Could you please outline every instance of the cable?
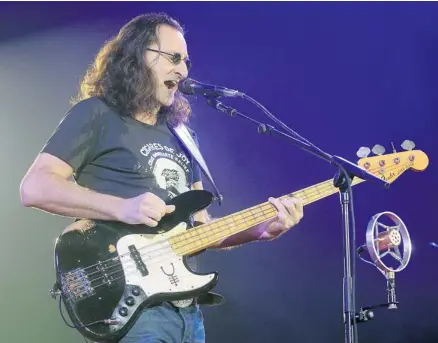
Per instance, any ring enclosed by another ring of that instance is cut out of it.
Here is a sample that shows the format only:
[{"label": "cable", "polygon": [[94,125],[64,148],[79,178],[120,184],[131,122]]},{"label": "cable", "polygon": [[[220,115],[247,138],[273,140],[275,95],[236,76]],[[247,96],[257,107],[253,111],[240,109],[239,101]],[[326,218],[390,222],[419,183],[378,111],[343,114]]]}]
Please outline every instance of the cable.
[{"label": "cable", "polygon": [[[86,325],[70,325],[67,321],[63,313],[62,308],[62,293],[60,293],[59,300],[59,310],[61,317],[66,325],[71,328],[77,329],[80,328],[85,328],[93,325],[100,324],[110,324],[108,323],[112,320],[100,320],[90,323]],[[83,334],[82,336],[86,343],[91,343],[91,342],[87,340],[87,339]]]}]

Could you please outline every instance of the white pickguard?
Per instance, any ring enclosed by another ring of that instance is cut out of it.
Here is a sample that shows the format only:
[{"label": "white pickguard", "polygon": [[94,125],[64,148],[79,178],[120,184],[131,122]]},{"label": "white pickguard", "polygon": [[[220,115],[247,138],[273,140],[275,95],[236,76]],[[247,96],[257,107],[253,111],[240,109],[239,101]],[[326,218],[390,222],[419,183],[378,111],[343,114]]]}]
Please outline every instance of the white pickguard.
[{"label": "white pickguard", "polygon": [[[117,248],[123,268],[127,284],[140,286],[148,297],[152,296],[159,293],[169,293],[193,291],[206,285],[214,278],[215,274],[201,275],[197,275],[188,270],[184,264],[182,256],[178,256],[173,250],[168,239],[170,237],[187,229],[186,223],[182,223],[171,230],[163,234],[153,235],[146,235],[134,234],[125,236],[120,239],[117,244]],[[137,250],[148,271],[148,275],[143,276],[139,270],[130,254],[129,246],[133,245]]]}]

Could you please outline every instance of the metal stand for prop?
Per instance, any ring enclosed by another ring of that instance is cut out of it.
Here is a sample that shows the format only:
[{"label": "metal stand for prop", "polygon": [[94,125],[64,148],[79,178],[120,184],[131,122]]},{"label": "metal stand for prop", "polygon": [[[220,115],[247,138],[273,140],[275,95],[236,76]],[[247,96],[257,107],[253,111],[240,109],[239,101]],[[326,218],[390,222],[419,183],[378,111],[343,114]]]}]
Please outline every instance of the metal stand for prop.
[{"label": "metal stand for prop", "polygon": [[[396,299],[395,284],[395,273],[399,272],[406,268],[411,256],[412,248],[410,237],[407,229],[400,217],[391,212],[383,212],[373,216],[368,225],[366,233],[366,243],[357,249],[357,253],[362,260],[374,266],[385,276],[387,284],[387,302],[382,304],[366,307],[362,307],[356,315],[356,323],[365,322],[374,318],[374,309],[379,308],[397,309],[399,303]],[[360,255],[367,251],[371,260],[366,260]],[[386,219],[389,224],[380,221]],[[391,261],[395,266],[388,265]]]}]

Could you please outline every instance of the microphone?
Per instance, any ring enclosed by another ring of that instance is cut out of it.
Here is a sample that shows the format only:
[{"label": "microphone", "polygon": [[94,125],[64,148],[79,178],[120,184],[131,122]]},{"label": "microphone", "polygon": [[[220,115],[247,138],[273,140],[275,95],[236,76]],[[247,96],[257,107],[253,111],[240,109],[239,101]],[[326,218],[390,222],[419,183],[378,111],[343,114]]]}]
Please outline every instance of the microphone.
[{"label": "microphone", "polygon": [[[401,218],[392,212],[385,211],[377,214],[372,217],[368,224],[366,232],[366,243],[357,248],[357,253],[360,259],[369,264],[373,265],[385,276],[387,287],[387,303],[371,307],[374,308],[385,306],[389,309],[397,309],[399,303],[396,296],[395,273],[403,270],[407,265],[410,259],[412,248],[410,237],[407,229]],[[393,262],[391,267],[381,260],[386,256],[391,257],[396,261],[397,267]],[[368,261],[360,256],[362,252],[367,252],[370,258]],[[364,315],[362,310],[360,315]]]},{"label": "microphone", "polygon": [[[379,233],[376,238],[374,238],[373,242],[375,247],[378,252],[383,251],[393,247],[396,247],[400,245],[402,241],[402,237],[399,231],[393,229],[391,230]],[[368,251],[367,244],[364,244],[357,249],[357,253],[360,254],[365,251]]]},{"label": "microphone", "polygon": [[208,97],[208,96],[213,97],[242,97],[244,94],[236,90],[229,89],[224,87],[201,83],[187,77],[184,81],[180,82],[178,88],[180,92],[186,95],[194,95],[199,94]]}]

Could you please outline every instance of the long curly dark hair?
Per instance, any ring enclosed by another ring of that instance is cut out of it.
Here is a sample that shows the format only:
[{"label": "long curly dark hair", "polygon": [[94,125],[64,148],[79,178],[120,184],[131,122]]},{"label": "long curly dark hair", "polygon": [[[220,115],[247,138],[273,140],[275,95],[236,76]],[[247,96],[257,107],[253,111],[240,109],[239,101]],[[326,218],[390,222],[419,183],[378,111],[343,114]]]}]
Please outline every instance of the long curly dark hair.
[{"label": "long curly dark hair", "polygon": [[[144,58],[147,47],[154,43],[158,44],[157,29],[160,25],[168,25],[184,34],[184,30],[176,20],[164,13],[148,13],[134,18],[120,29],[118,35],[105,43],[98,53],[93,63],[87,71],[81,83],[79,93],[72,100],[72,104],[94,96],[102,99],[110,106],[116,109],[121,116],[131,116],[137,113],[148,112],[160,106],[155,98],[156,85],[153,73],[146,64]],[[177,91],[175,95],[175,100],[171,106],[161,106],[158,115],[158,120],[163,120],[175,126],[182,122],[187,122],[191,113],[191,106],[185,97]]]}]

